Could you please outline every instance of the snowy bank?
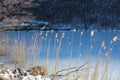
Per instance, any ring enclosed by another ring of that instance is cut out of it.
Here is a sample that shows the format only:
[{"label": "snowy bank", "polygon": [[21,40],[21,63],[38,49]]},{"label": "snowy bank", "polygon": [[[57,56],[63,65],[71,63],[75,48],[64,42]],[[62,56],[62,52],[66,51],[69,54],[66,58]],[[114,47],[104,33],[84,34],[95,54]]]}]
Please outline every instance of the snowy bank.
[{"label": "snowy bank", "polygon": [[[43,67],[41,69],[41,66],[34,67],[29,70],[25,70],[18,68],[14,70],[8,69],[10,68],[5,67],[2,65],[0,65],[0,80],[50,80],[50,78],[46,77],[48,75],[42,74],[41,75],[41,71],[43,73],[42,71],[45,71],[42,69]],[[33,71],[35,72],[30,72]],[[39,67],[39,69],[37,68]],[[37,71],[39,72],[36,72]]]}]

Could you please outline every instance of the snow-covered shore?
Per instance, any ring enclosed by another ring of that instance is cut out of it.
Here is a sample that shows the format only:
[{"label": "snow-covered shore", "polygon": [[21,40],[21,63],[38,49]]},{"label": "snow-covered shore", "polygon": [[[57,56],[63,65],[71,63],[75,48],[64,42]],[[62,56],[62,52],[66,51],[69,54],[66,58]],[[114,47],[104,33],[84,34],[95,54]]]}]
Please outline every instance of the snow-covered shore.
[{"label": "snow-covered shore", "polygon": [[[58,66],[58,70],[59,74],[56,74],[60,76],[58,76],[54,75],[56,76],[51,76],[52,74],[51,75],[52,71],[52,67],[53,68],[51,64],[52,64],[53,61],[51,59],[49,62],[49,68],[48,72],[49,72],[48,74],[44,76],[40,75],[34,76],[36,75],[31,75],[28,70],[29,69],[25,69],[24,72],[25,73],[22,77],[22,79],[18,78],[20,77],[18,76],[15,78],[14,76],[16,76],[16,74],[21,74],[16,72],[18,72],[18,70],[17,68],[15,73],[13,70],[10,69],[13,67],[9,66],[8,67],[10,68],[6,68],[9,70],[4,73],[1,72],[2,67],[1,69],[0,67],[0,78],[2,78],[2,80],[66,80],[67,77],[70,80],[76,80],[75,78],[79,77],[78,80],[83,80],[87,77],[84,76],[88,73],[88,77],[87,75],[88,79],[86,80],[93,80],[93,78],[92,78],[95,73],[96,70],[97,72],[96,73],[98,76],[96,80],[103,80],[104,73],[107,76],[105,80],[118,80],[120,79],[119,74],[120,76],[119,71],[120,70],[119,67],[120,64],[114,61],[111,61],[110,64],[107,65],[107,68],[106,65],[105,61],[103,65],[103,62],[100,62],[97,68],[97,71],[96,69],[96,62],[92,62],[89,66],[89,64],[87,64],[81,68],[79,72],[77,72],[70,74],[66,76],[63,76],[68,73],[69,73],[69,71],[72,72],[69,70],[68,72],[68,70],[64,71],[63,70],[67,69],[71,67],[71,68],[81,66],[86,63],[84,62],[86,61],[80,61],[80,64],[77,63],[77,60],[79,59],[76,59],[72,60],[71,65],[72,66],[68,67],[69,60],[66,60],[62,59],[61,61],[60,59]],[[43,62],[42,60],[43,63],[42,63],[38,65],[42,65],[44,64],[44,60]],[[10,74],[14,75],[13,78],[9,77],[12,75]],[[74,69],[75,70],[71,69],[72,71],[76,70],[76,68]],[[90,70],[90,72],[87,71]],[[10,71],[9,73],[7,72]],[[64,75],[62,76],[59,75]],[[27,77],[26,75],[27,73]]]},{"label": "snow-covered shore", "polygon": [[[43,74],[39,75],[41,74],[35,75],[33,73],[33,75],[29,72],[31,71],[25,70],[21,70],[23,69],[18,68],[14,70],[8,68],[2,65],[0,67],[0,80],[50,80],[50,78],[49,78],[45,75],[41,75]],[[36,70],[39,71],[40,71],[41,70]],[[41,72],[39,72],[39,73],[40,73]]]}]

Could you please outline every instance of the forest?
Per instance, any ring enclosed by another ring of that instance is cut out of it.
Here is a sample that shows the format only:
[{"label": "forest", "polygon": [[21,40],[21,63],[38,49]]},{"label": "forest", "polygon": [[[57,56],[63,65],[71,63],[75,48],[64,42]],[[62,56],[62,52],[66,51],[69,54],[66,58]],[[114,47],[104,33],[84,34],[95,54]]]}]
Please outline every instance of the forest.
[{"label": "forest", "polygon": [[[120,10],[119,0],[78,0],[65,0],[67,1],[61,0],[20,0],[1,0],[0,3],[0,29],[4,30],[32,30],[43,29],[43,25],[45,28],[45,30],[52,29],[64,29],[68,30],[72,29],[76,29],[93,30],[91,29],[100,30],[105,30],[114,29],[119,30],[120,28],[120,18],[119,14]],[[21,25],[23,23],[27,25],[22,25],[22,28]],[[3,29],[6,28],[6,27],[3,26],[7,26],[7,27],[7,29]],[[8,28],[8,26],[13,26],[11,27]],[[17,26],[19,27],[14,27]],[[46,24],[47,23],[49,24]]]}]

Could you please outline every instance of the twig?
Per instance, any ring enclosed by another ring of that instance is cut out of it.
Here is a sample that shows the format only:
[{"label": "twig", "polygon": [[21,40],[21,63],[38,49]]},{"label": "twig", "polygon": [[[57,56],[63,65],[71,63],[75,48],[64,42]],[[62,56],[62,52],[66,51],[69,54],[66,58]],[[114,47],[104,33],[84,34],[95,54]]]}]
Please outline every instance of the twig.
[{"label": "twig", "polygon": [[[79,71],[87,69],[88,68],[81,69],[79,68],[81,68],[87,64],[88,62],[88,61],[79,67],[74,67],[67,69],[63,69],[50,76],[50,77],[54,78],[53,77],[55,78],[62,77],[62,78],[68,75],[77,71]],[[58,74],[58,73],[66,71],[69,71],[67,70],[71,70],[73,71],[70,71],[67,73],[63,75],[64,74]],[[87,67],[89,68],[91,67]],[[73,69],[74,69],[75,70],[73,70]]]},{"label": "twig", "polygon": [[[81,70],[78,69],[71,71],[63,75],[62,74],[54,75],[53,74],[52,79],[54,76],[55,80],[57,78],[61,79],[59,78],[64,78],[66,76],[78,71],[87,70],[85,69],[94,68],[92,67],[86,67],[88,68],[79,69]],[[80,76],[79,75],[79,77],[80,77]]]},{"label": "twig", "polygon": [[55,73],[57,74],[61,72],[70,70],[78,68],[77,69],[83,68],[81,67],[85,66],[88,62],[88,61],[79,67],[73,67],[68,69],[64,69],[57,72]]}]

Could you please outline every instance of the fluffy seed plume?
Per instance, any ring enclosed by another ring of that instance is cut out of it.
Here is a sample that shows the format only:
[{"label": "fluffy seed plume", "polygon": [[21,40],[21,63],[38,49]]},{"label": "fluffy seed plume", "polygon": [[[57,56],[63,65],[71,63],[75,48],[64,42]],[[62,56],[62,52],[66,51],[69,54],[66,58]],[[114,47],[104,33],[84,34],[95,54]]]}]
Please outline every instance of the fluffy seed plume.
[{"label": "fluffy seed plume", "polygon": [[115,42],[118,40],[118,36],[115,36],[113,39],[114,43]]},{"label": "fluffy seed plume", "polygon": [[63,33],[62,32],[61,37],[64,38],[65,34]]},{"label": "fluffy seed plume", "polygon": [[83,32],[80,32],[81,37],[83,34]]},{"label": "fluffy seed plume", "polygon": [[118,36],[116,36],[110,41],[110,45],[111,44],[117,41],[118,40]]},{"label": "fluffy seed plume", "polygon": [[91,31],[91,37],[95,36],[94,35],[94,31]]},{"label": "fluffy seed plume", "polygon": [[106,46],[105,45],[105,41],[102,41],[101,46],[102,47]]},{"label": "fluffy seed plume", "polygon": [[58,34],[57,32],[55,37],[58,38]]},{"label": "fluffy seed plume", "polygon": [[105,57],[108,57],[109,56],[109,52],[106,52],[105,55]]}]

